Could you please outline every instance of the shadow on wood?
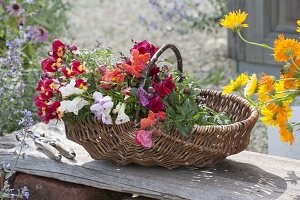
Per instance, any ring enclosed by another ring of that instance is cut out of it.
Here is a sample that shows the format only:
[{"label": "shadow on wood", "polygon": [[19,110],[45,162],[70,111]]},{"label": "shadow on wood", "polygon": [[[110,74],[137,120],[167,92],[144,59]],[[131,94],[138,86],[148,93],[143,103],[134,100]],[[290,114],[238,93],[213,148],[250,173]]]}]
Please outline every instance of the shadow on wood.
[{"label": "shadow on wood", "polygon": [[[281,196],[287,188],[286,180],[274,174],[267,172],[256,166],[251,164],[238,162],[226,159],[226,160],[222,161],[214,167],[210,168],[203,168],[199,169],[195,168],[183,168],[172,170],[165,169],[160,167],[143,167],[133,164],[125,166],[120,166],[108,161],[93,161],[85,163],[81,166],[87,169],[98,171],[98,173],[103,173],[103,169],[107,168],[111,168],[110,175],[115,177],[115,180],[110,187],[117,189],[118,185],[126,185],[127,190],[132,187],[136,188],[140,188],[139,194],[147,196],[151,193],[152,197],[157,195],[152,191],[166,191],[158,194],[157,198],[167,198],[172,197],[167,194],[173,194],[172,198],[175,198],[176,194],[182,193],[182,195],[190,198],[191,199],[201,199],[207,196],[208,194],[211,199],[223,197],[223,198],[238,199],[256,198],[269,199],[275,199]],[[111,172],[116,172],[112,175]]]},{"label": "shadow on wood", "polygon": [[[300,165],[300,160],[295,160],[245,151],[235,155],[230,156],[225,160],[218,163],[215,167],[198,169],[196,168],[182,168],[171,170],[159,167],[144,167],[136,165],[121,166],[109,161],[94,161],[82,147],[66,139],[65,137],[63,124],[54,125],[48,125],[38,124],[31,128],[37,133],[46,133],[50,136],[59,140],[74,149],[77,155],[74,161],[64,158],[59,162],[50,159],[44,154],[36,150],[33,142],[29,143],[28,158],[19,160],[16,171],[24,173],[51,178],[71,183],[73,183],[124,193],[137,194],[148,197],[160,199],[184,200],[189,199],[195,200],[200,199],[210,200],[221,199],[241,200],[246,199],[299,199],[300,191],[299,183]],[[0,150],[0,162],[8,161],[12,159],[17,148],[4,148]],[[18,146],[13,134],[0,138],[2,143],[12,142]]]}]

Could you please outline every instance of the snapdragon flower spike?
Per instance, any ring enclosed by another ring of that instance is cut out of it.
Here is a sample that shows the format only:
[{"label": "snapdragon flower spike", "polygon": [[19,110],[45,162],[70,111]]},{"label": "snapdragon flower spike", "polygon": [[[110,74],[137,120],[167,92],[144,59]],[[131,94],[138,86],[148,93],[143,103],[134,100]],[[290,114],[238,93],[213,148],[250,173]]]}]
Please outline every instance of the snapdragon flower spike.
[{"label": "snapdragon flower spike", "polygon": [[67,46],[68,48],[71,52],[71,53],[76,54],[80,53],[79,52],[77,46],[74,44],[69,45]]},{"label": "snapdragon flower spike", "polygon": [[150,54],[149,53],[145,54],[140,54],[138,50],[134,49],[133,49],[131,53],[131,55],[130,62],[131,60],[131,65],[130,65],[126,63],[123,64],[122,67],[126,73],[133,75],[137,78],[140,78],[141,76],[141,74],[139,74],[145,70],[147,65],[146,65],[150,58]]},{"label": "snapdragon flower spike", "polygon": [[52,119],[57,119],[58,117],[58,113],[57,109],[60,107],[60,102],[58,101],[51,102],[47,103],[43,101],[35,101],[35,105],[37,106],[38,110],[38,115],[41,120],[42,121],[47,124]]},{"label": "snapdragon flower spike", "polygon": [[157,113],[155,113],[150,110],[147,118],[145,118],[141,119],[140,124],[140,129],[145,129],[149,127],[154,126],[156,125],[158,121],[164,121],[166,116],[166,113],[161,111],[160,111]]},{"label": "snapdragon flower spike", "polygon": [[60,102],[61,104],[59,108],[58,109],[60,119],[62,117],[64,113],[72,112],[73,114],[78,115],[79,110],[81,110],[84,106],[89,104],[90,103],[81,97],[76,97],[72,100],[65,100]]},{"label": "snapdragon flower spike", "polygon": [[118,112],[118,115],[115,122],[117,125],[129,122],[130,120],[129,116],[125,113],[126,105],[125,103],[121,103],[120,106],[120,108]]},{"label": "snapdragon flower spike", "polygon": [[103,81],[110,84],[111,83],[123,83],[125,78],[125,74],[123,72],[120,68],[117,68],[113,70],[106,70],[105,74],[102,78],[102,82]]},{"label": "snapdragon flower spike", "polygon": [[41,63],[41,67],[43,71],[43,72],[47,73],[48,72],[56,72],[57,70],[57,68],[55,64],[56,64],[56,61],[50,58],[45,58]]},{"label": "snapdragon flower spike", "polygon": [[76,85],[76,81],[73,79],[72,79],[69,84],[65,85],[66,86],[61,86],[59,89],[59,91],[61,94],[63,98],[74,94],[78,94],[77,95],[85,93],[84,92],[84,90],[79,88],[74,85]]},{"label": "snapdragon flower spike", "polygon": [[52,55],[54,59],[61,58],[65,55],[66,45],[64,43],[57,39],[55,39],[52,43]]},{"label": "snapdragon flower spike", "polygon": [[67,79],[73,78],[74,76],[74,74],[71,69],[63,67],[62,69],[61,67],[61,71]]},{"label": "snapdragon flower spike", "polygon": [[158,51],[158,48],[154,45],[150,43],[146,40],[142,40],[144,41],[137,42],[130,50],[131,53],[134,50],[138,50],[140,54],[144,54],[149,53],[151,57]]},{"label": "snapdragon flower spike", "polygon": [[53,97],[53,93],[57,93],[58,91],[58,87],[59,87],[58,83],[57,83],[52,79],[43,79],[45,80],[40,79],[38,82],[36,89],[39,93],[39,96],[40,100],[48,100]]},{"label": "snapdragon flower spike", "polygon": [[172,76],[170,76],[165,80],[163,80],[158,83],[154,82],[152,84],[155,90],[160,97],[164,97],[168,95],[169,95],[169,94],[175,87],[176,86],[172,79]]},{"label": "snapdragon flower spike", "polygon": [[149,75],[152,76],[158,76],[156,75],[160,72],[160,68],[156,66],[153,66],[150,71]]},{"label": "snapdragon flower spike", "polygon": [[86,82],[87,81],[81,78],[80,78],[76,80],[75,83],[75,87],[85,90],[87,90],[88,86],[88,83]]},{"label": "snapdragon flower spike", "polygon": [[164,111],[165,109],[165,107],[159,96],[155,97],[153,99],[149,100],[149,103],[145,106],[155,113],[159,112],[160,111]]},{"label": "snapdragon flower spike", "polygon": [[146,91],[141,87],[138,88],[138,93],[139,101],[142,106],[147,106],[149,103],[148,95]]},{"label": "snapdragon flower spike", "polygon": [[112,119],[110,113],[112,109],[113,105],[112,98],[109,96],[103,96],[103,94],[99,92],[94,92],[93,97],[95,101],[93,105],[90,108],[91,112],[95,114],[96,118],[100,121],[101,121],[105,124],[112,124]]},{"label": "snapdragon flower spike", "polygon": [[131,87],[126,87],[128,88],[123,89],[122,93],[124,96],[128,95],[126,96],[131,96],[132,95],[131,92]]},{"label": "snapdragon flower spike", "polygon": [[73,76],[76,75],[82,74],[82,73],[86,72],[87,68],[80,63],[79,61],[75,60],[73,60],[70,65],[71,68],[71,72]]},{"label": "snapdragon flower spike", "polygon": [[135,140],[137,144],[144,146],[146,148],[151,148],[153,145],[152,137],[152,133],[151,131],[143,130],[137,130],[139,131],[135,131],[136,137],[135,135]]}]

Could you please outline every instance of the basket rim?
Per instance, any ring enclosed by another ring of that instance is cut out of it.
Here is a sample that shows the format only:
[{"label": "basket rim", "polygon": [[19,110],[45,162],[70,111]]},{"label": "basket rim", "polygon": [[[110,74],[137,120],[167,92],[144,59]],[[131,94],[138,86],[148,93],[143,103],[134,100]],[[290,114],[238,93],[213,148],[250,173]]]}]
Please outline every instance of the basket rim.
[{"label": "basket rim", "polygon": [[196,127],[200,127],[209,128],[207,127],[214,128],[224,128],[231,127],[240,126],[244,123],[250,122],[254,120],[255,121],[258,119],[259,115],[258,111],[252,106],[246,100],[239,96],[234,94],[222,94],[222,91],[213,90],[209,89],[200,89],[200,93],[205,92],[210,92],[216,95],[218,95],[222,97],[223,98],[227,98],[236,100],[243,104],[245,106],[249,107],[250,111],[250,116],[243,120],[235,122],[230,124],[224,125],[201,125],[195,124]]}]

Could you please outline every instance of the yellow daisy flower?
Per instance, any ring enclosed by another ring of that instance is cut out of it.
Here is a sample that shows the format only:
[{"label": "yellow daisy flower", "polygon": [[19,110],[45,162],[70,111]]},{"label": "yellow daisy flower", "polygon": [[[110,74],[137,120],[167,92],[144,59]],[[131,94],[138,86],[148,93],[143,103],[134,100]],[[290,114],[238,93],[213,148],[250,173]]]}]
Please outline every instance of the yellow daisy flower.
[{"label": "yellow daisy flower", "polygon": [[219,24],[227,28],[232,30],[233,31],[238,31],[242,29],[242,28],[246,28],[249,26],[243,22],[246,20],[248,14],[244,12],[241,12],[241,10],[237,10],[239,11],[235,11],[229,12],[229,14],[224,16],[224,18],[220,20]]},{"label": "yellow daisy flower", "polygon": [[262,121],[265,125],[276,126],[286,123],[291,116],[292,110],[288,105],[288,103],[284,103],[281,105],[279,106],[273,102],[271,103],[261,109],[261,113],[263,116],[261,119]]},{"label": "yellow daisy flower", "polygon": [[291,146],[293,144],[294,140],[293,130],[293,126],[289,123],[284,123],[279,126],[279,131],[281,140],[284,142],[289,142]]},{"label": "yellow daisy flower", "polygon": [[247,82],[247,83],[244,90],[244,95],[247,96],[252,96],[256,91],[258,82],[256,74],[253,74]]},{"label": "yellow daisy flower", "polygon": [[275,86],[275,92],[276,90],[275,97],[277,98],[281,98],[285,96],[285,94],[283,93],[285,90],[284,83],[283,81],[279,81],[277,82],[276,82],[274,86]]},{"label": "yellow daisy flower", "polygon": [[223,89],[222,93],[224,94],[228,94],[234,91],[234,85],[233,87],[234,81],[232,80],[230,80],[230,85],[224,86]]},{"label": "yellow daisy flower", "polygon": [[283,34],[280,34],[276,40],[274,42],[274,59],[278,62],[287,62],[289,58],[290,59],[293,59],[298,57],[299,55],[300,57],[300,44],[298,40],[289,38],[285,39]]},{"label": "yellow daisy flower", "polygon": [[297,20],[297,24],[298,26],[296,30],[296,31],[300,33],[300,20]]},{"label": "yellow daisy flower", "polygon": [[264,107],[261,111],[261,115],[262,113],[263,117],[261,117],[261,121],[266,125],[275,126],[279,125],[278,124],[276,120],[276,117],[277,113],[276,113],[272,110],[270,110],[265,107],[265,109]]},{"label": "yellow daisy flower", "polygon": [[241,87],[242,86],[246,84],[248,80],[249,76],[243,73],[239,75],[235,81],[231,80],[230,81],[230,85],[224,86],[223,88],[223,92],[221,93],[226,94],[231,93],[231,92],[239,90]]}]

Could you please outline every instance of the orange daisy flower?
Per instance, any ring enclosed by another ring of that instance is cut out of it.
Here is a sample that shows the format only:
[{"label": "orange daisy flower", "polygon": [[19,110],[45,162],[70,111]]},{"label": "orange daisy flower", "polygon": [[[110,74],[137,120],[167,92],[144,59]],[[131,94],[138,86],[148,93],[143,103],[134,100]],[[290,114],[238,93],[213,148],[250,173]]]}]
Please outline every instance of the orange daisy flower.
[{"label": "orange daisy flower", "polygon": [[[300,63],[300,59],[297,59],[295,62],[296,65],[292,64],[287,64],[289,65],[284,66],[280,73],[280,78],[283,79],[287,79],[287,80],[283,80],[285,89],[296,89],[300,87],[300,73],[296,70],[299,70]],[[296,78],[294,81],[293,78]],[[290,79],[292,79],[293,80],[288,80]]]},{"label": "orange daisy flower", "polygon": [[275,89],[274,85],[276,80],[274,76],[270,76],[265,74],[263,74],[259,83],[258,92],[258,97],[259,101],[263,102],[271,100],[273,98],[270,95]]},{"label": "orange daisy flower", "polygon": [[287,62],[289,58],[290,59],[293,59],[299,56],[300,56],[300,44],[298,40],[289,38],[285,39],[283,34],[280,34],[276,40],[274,42],[274,59],[278,62]]},{"label": "orange daisy flower", "polygon": [[284,142],[289,142],[291,146],[292,145],[294,141],[293,128],[291,124],[289,123],[284,123],[279,126],[279,131],[281,140]]}]

